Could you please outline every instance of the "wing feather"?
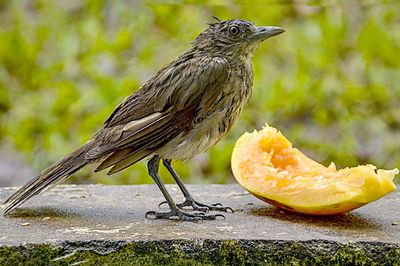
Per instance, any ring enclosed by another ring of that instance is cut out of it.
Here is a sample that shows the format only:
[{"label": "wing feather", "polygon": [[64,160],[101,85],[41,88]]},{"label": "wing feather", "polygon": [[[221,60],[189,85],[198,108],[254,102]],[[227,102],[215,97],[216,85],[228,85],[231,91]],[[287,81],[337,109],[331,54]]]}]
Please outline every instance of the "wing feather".
[{"label": "wing feather", "polygon": [[131,148],[124,148],[126,149],[121,149],[114,152],[110,155],[107,158],[107,159],[102,162],[94,171],[97,172],[101,171],[112,166],[113,165],[126,158],[133,152],[133,149]]},{"label": "wing feather", "polygon": [[[215,57],[202,57],[185,61],[180,64],[172,64],[173,68],[161,70],[156,77],[144,85],[140,91],[129,97],[118,106],[106,122],[98,137],[103,145],[97,147],[89,153],[92,158],[97,158],[108,156],[95,171],[99,171],[114,166],[110,171],[111,174],[123,169],[154,152],[182,132],[191,129],[193,123],[199,115],[204,116],[215,103],[222,97],[223,87],[230,74],[229,65],[226,59]],[[113,134],[119,134],[115,141],[110,141],[107,132],[114,130]],[[102,135],[107,137],[102,143]]]},{"label": "wing feather", "polygon": [[110,175],[114,174],[123,170],[137,162],[151,154],[154,151],[150,150],[142,150],[132,154],[132,155],[122,160],[117,163],[111,168],[107,174]]}]

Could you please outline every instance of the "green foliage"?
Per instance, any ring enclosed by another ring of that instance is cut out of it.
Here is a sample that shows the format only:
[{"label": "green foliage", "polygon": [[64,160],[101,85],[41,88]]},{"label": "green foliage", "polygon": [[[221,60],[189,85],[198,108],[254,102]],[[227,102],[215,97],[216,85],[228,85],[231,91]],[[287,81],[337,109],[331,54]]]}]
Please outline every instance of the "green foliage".
[{"label": "green foliage", "polygon": [[[400,6],[394,1],[337,1],[333,3],[326,1],[310,4],[300,1],[267,1],[215,1],[109,1],[0,1],[0,142],[13,144],[38,171],[88,140],[117,104],[137,89],[160,68],[172,60],[189,47],[191,40],[212,21],[212,14],[224,19],[235,17],[251,20],[260,25],[277,25],[286,28],[287,32],[264,43],[257,52],[254,59],[255,77],[253,98],[238,123],[223,141],[206,153],[188,162],[176,163],[183,177],[190,177],[189,182],[209,182],[224,183],[233,181],[230,170],[230,154],[235,141],[243,132],[258,129],[266,122],[280,129],[299,147],[314,158],[326,164],[334,160],[338,166],[351,166],[361,163],[373,163],[385,168],[400,167],[400,57]],[[145,162],[141,163],[114,177],[107,177],[103,172],[92,176],[88,168],[75,175],[75,182],[128,183],[151,182],[146,174]]]}]

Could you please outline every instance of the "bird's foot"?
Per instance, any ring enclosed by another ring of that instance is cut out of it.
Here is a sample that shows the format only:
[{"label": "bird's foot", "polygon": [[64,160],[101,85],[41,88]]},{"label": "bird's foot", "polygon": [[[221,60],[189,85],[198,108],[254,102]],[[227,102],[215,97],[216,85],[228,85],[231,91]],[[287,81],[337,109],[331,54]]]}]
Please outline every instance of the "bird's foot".
[{"label": "bird's foot", "polygon": [[[193,199],[189,198],[188,198],[182,203],[176,205],[180,209],[185,209],[185,207],[190,207],[194,210],[203,212],[214,211],[230,212],[232,213],[234,212],[232,208],[223,206],[222,205],[221,203],[217,203],[208,205],[201,203]],[[167,204],[167,202],[166,201],[159,203],[158,207],[160,207],[165,204]]]},{"label": "bird's foot", "polygon": [[201,212],[193,213],[186,213],[179,209],[172,209],[171,211],[167,212],[162,212],[150,211],[146,213],[145,217],[149,219],[165,219],[176,220],[187,221],[196,222],[206,220],[214,220],[220,217],[224,219],[225,219],[225,216],[221,214],[209,215],[207,215]]}]

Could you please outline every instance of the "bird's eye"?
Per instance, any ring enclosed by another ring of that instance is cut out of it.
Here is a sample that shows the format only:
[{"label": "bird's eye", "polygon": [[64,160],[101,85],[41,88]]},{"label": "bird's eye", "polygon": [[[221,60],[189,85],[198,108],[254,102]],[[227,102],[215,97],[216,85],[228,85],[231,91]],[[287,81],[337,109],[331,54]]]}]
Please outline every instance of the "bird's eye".
[{"label": "bird's eye", "polygon": [[238,27],[236,26],[231,26],[229,29],[229,33],[234,36],[238,35],[240,31]]}]

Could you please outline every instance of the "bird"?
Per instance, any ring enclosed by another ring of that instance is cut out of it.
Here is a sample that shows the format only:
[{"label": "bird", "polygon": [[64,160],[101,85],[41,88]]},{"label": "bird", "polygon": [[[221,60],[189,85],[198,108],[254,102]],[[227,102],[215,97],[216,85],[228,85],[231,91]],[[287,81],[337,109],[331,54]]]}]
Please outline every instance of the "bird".
[{"label": "bird", "polygon": [[[224,207],[219,203],[206,205],[195,200],[185,186],[172,164],[174,160],[188,160],[214,146],[233,126],[252,94],[253,80],[252,58],[257,48],[264,40],[285,32],[283,28],[275,26],[256,26],[253,22],[239,19],[219,20],[211,24],[194,39],[189,49],[169,64],[165,66],[139,88],[119,104],[89,141],[43,171],[9,197],[6,201],[7,206],[4,212],[5,216],[32,197],[55,186],[88,164],[98,164],[95,172],[107,169],[109,175],[119,172],[141,160],[148,158],[147,166],[148,172],[166,200],[160,204],[168,203],[169,211],[148,211],[145,216],[150,219],[172,219],[188,221],[213,220],[224,215],[206,213],[210,211],[234,212],[230,207]],[[175,203],[158,174],[160,162],[166,167],[185,197],[185,201],[179,204]],[[193,210],[187,212],[187,207]]]}]

